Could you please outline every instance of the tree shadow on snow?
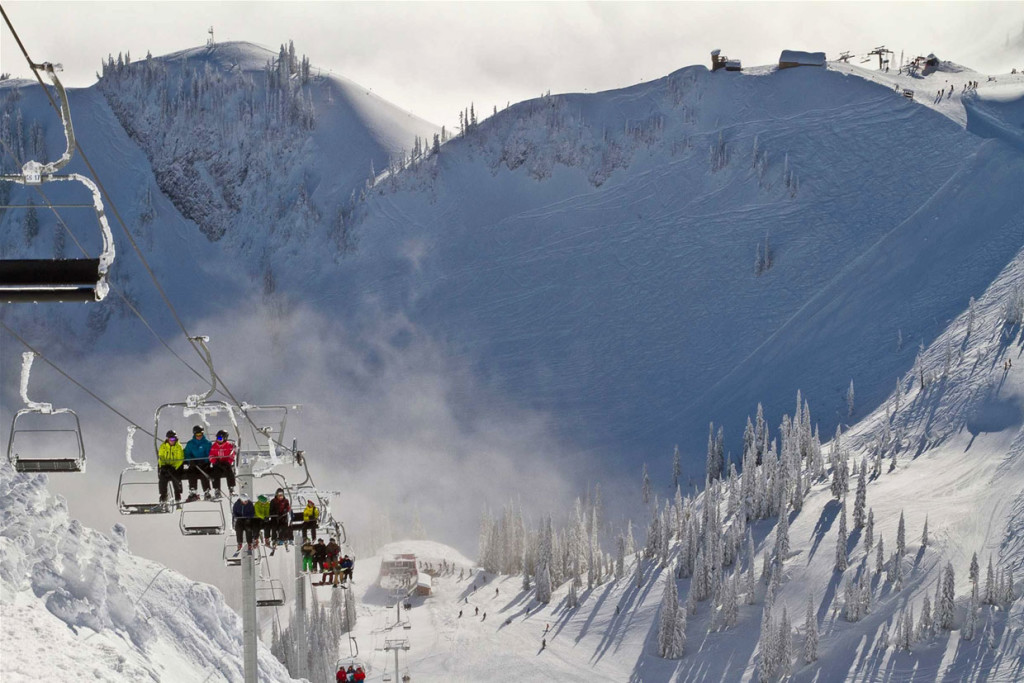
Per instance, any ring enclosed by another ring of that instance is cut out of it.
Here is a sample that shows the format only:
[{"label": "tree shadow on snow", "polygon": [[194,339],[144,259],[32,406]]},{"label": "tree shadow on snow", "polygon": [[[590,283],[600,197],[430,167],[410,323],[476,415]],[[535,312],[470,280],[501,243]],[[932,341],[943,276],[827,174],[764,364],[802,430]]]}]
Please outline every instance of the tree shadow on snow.
[{"label": "tree shadow on snow", "polygon": [[839,513],[841,507],[839,501],[833,499],[828,501],[823,508],[818,520],[812,533],[813,539],[812,545],[808,555],[808,566],[814,556],[819,545],[824,537],[828,532]]}]

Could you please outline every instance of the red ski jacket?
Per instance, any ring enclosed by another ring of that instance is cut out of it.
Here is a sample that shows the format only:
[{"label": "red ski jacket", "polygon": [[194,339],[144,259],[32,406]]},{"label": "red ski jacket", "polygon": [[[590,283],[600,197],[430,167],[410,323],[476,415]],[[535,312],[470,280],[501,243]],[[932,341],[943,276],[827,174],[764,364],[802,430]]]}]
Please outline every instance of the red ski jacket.
[{"label": "red ski jacket", "polygon": [[215,441],[211,447],[209,457],[210,465],[221,464],[233,465],[235,460],[235,445],[229,441]]}]

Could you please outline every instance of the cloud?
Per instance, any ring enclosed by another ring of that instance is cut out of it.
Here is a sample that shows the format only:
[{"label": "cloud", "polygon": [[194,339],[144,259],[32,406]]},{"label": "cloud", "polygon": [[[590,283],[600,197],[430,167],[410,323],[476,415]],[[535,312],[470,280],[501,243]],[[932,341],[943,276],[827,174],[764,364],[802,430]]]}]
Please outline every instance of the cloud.
[{"label": "cloud", "polygon": [[[296,438],[319,488],[341,492],[334,505],[335,515],[345,523],[351,543],[364,547],[386,514],[397,538],[409,535],[417,512],[430,538],[454,545],[470,557],[475,556],[479,517],[485,506],[496,509],[516,498],[534,526],[542,513],[562,515],[580,489],[568,466],[584,457],[558,442],[545,416],[518,409],[478,384],[465,361],[450,356],[442,344],[423,335],[416,325],[401,317],[382,317],[357,333],[333,317],[298,307],[281,309],[251,302],[205,320],[187,321],[193,333],[208,334],[216,370],[237,400],[258,404],[302,404],[289,418],[286,445]],[[132,550],[233,593],[232,575],[220,564],[223,538],[184,538],[178,533],[176,516],[119,517],[115,504],[117,476],[124,465],[125,423],[45,368],[34,373],[32,394],[77,410],[81,416],[89,461],[86,475],[52,475],[51,488],[68,498],[71,515],[102,531],[124,521]],[[155,407],[205,390],[203,382],[163,349],[112,357],[101,347],[78,359],[54,359],[73,376],[152,433]],[[7,389],[17,384],[16,344],[4,344],[4,378]],[[133,454],[136,461],[154,461],[151,437],[138,433]],[[184,343],[174,343],[177,352],[199,370],[203,365]],[[305,473],[286,464],[279,471],[294,484]],[[4,414],[9,416],[18,401],[9,390],[4,398]]]}]

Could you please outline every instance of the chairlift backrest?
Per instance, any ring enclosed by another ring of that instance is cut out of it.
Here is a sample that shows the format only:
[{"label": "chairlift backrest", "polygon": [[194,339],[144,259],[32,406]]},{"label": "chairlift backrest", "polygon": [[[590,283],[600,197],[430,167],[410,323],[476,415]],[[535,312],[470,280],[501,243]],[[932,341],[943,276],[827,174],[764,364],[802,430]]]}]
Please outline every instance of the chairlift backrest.
[{"label": "chairlift backrest", "polygon": [[26,407],[18,411],[12,420],[8,443],[7,457],[17,472],[80,472],[84,470],[86,457],[80,422],[76,413],[68,408],[53,409],[52,404],[33,401],[28,396],[28,386],[32,364],[36,354],[24,351],[20,385],[20,395]]}]

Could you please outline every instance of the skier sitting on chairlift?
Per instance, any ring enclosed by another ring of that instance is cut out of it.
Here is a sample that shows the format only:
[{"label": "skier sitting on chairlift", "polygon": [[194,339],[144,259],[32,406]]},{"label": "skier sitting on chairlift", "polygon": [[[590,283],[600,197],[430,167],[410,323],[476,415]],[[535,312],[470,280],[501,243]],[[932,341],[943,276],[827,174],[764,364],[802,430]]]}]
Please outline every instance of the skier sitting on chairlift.
[{"label": "skier sitting on chairlift", "polygon": [[270,545],[269,536],[269,526],[270,504],[265,495],[259,495],[257,500],[254,504],[254,511],[255,517],[253,523],[254,535],[258,544],[260,540],[261,534],[266,545]]},{"label": "skier sitting on chairlift", "polygon": [[305,572],[313,572],[315,546],[310,540],[306,539],[301,547],[303,570]]},{"label": "skier sitting on chairlift", "polygon": [[204,435],[204,428],[197,424],[193,429],[193,438],[185,445],[184,453],[186,473],[189,481],[189,495],[185,502],[191,502],[200,500],[197,490],[197,482],[201,481],[205,499],[210,499],[209,466],[209,457],[212,444]]},{"label": "skier sitting on chairlift", "polygon": [[324,571],[327,558],[327,553],[326,546],[323,539],[321,537],[314,546],[313,556],[315,568],[318,571]]},{"label": "skier sitting on chairlift", "polygon": [[159,497],[161,504],[168,505],[167,491],[169,481],[172,485],[176,504],[181,502],[182,488],[181,477],[182,473],[181,469],[184,457],[182,446],[179,443],[175,432],[171,430],[166,433],[165,441],[158,448],[158,485]]},{"label": "skier sitting on chairlift", "polygon": [[248,494],[243,491],[238,499],[234,504],[232,509],[232,513],[236,535],[236,541],[238,545],[236,554],[242,550],[242,544],[243,533],[244,531],[248,550],[252,551],[254,547],[253,531],[255,512],[254,505],[249,498]]},{"label": "skier sitting on chairlift", "polygon": [[289,529],[290,511],[290,503],[284,495],[284,489],[278,488],[273,499],[270,502],[270,518],[271,540],[279,545],[284,544],[286,540],[290,540],[291,537]]},{"label": "skier sitting on chairlift", "polygon": [[212,493],[216,497],[221,496],[220,483],[222,477],[226,478],[229,491],[229,497],[234,498],[236,481],[234,472],[235,452],[235,446],[228,438],[228,432],[221,430],[216,433],[216,440],[211,446],[209,454],[210,471],[212,480]]},{"label": "skier sitting on chairlift", "polygon": [[316,530],[318,525],[319,515],[319,510],[312,500],[308,500],[306,506],[301,512],[302,522],[302,537],[304,541],[307,539],[307,532],[311,532],[313,541],[317,541]]},{"label": "skier sitting on chairlift", "polygon": [[339,585],[340,576],[341,572],[339,559],[340,547],[332,537],[326,547],[327,561],[325,564],[325,577],[327,577],[327,567],[329,563],[331,569],[330,573],[333,585]]}]

